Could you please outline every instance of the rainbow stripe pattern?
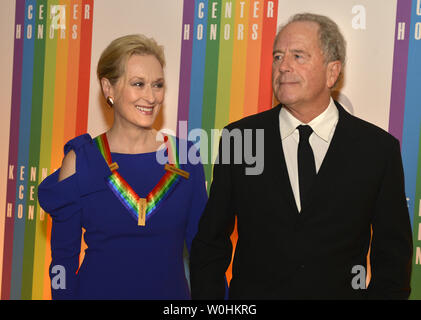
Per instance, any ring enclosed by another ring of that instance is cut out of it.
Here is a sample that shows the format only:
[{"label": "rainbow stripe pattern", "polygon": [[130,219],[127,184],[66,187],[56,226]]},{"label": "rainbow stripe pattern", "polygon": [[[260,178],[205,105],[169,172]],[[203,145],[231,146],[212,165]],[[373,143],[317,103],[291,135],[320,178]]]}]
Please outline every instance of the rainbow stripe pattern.
[{"label": "rainbow stripe pattern", "polygon": [[204,129],[212,143],[207,144],[200,142],[200,155],[210,155],[208,159],[201,159],[204,164],[207,183],[209,185],[211,178],[212,168],[211,164],[216,157],[219,137],[216,129],[221,129],[229,123],[258,112],[272,108],[272,90],[271,79],[272,57],[272,47],[277,25],[278,0],[257,0],[253,1],[231,0],[184,0],[183,19],[181,35],[182,40],[180,68],[180,80],[178,104],[178,129],[180,138],[185,138],[180,131],[180,121],[186,121],[189,132],[198,128]]},{"label": "rainbow stripe pattern", "polygon": [[[111,190],[129,212],[136,221],[139,221],[140,206],[139,202],[140,198],[136,192],[132,188],[123,177],[119,174],[117,170],[112,170],[112,174],[107,179],[107,183]],[[159,207],[179,182],[180,178],[177,174],[167,171],[153,189],[149,193],[146,197],[146,202],[145,219],[146,221],[156,212]],[[112,160],[107,138],[105,133],[104,133],[94,139],[96,146],[109,166],[112,164]],[[179,169],[179,165],[175,137],[169,136],[165,136],[168,154],[169,163]]]},{"label": "rainbow stripe pattern", "polygon": [[[60,167],[63,156],[63,145],[71,139],[87,132],[90,77],[91,55],[94,0],[16,0],[15,13],[12,93],[7,188],[6,195],[6,213],[4,223],[3,262],[2,266],[1,299],[5,300],[12,299],[50,299],[51,295],[48,268],[51,260],[50,245],[51,218],[39,207],[37,200],[37,186],[49,174]],[[64,12],[68,12],[64,20]]]},{"label": "rainbow stripe pattern", "polygon": [[[69,140],[87,132],[94,0],[15,0],[14,44],[10,126],[5,213],[1,226],[4,230],[1,272],[1,299],[51,299],[48,268],[51,260],[50,245],[51,218],[37,204],[37,187],[42,180],[61,165],[63,145]],[[272,43],[277,28],[278,8],[293,5],[290,0],[182,0],[183,12],[181,31],[181,51],[177,121],[179,138],[187,139],[182,133],[180,121],[186,121],[189,134],[195,128],[203,128],[209,136],[209,144],[200,142],[200,151],[204,165],[207,183],[211,182],[212,162],[217,154],[218,130],[229,123],[251,114],[271,108],[273,104],[271,83]],[[396,6],[396,26],[390,103],[389,130],[401,143],[407,198],[413,231],[414,250],[411,299],[421,299],[421,128],[420,87],[421,61],[417,54],[421,49],[421,0],[393,0],[391,5]],[[67,14],[64,20],[59,17],[64,5]],[[353,1],[344,1],[343,10]],[[176,155],[169,163],[178,162]],[[157,185],[158,189],[165,192],[165,187]],[[148,202],[154,208],[153,197]],[[95,4],[106,6],[102,0]],[[235,246],[236,233],[232,237]]]},{"label": "rainbow stripe pattern", "polygon": [[[185,139],[179,122],[187,121],[188,132],[198,128],[205,130],[208,139],[200,139],[199,146],[205,171],[206,185],[210,186],[212,175],[212,164],[217,155],[220,130],[229,123],[259,112],[270,109],[273,105],[271,77],[273,40],[276,34],[278,9],[278,0],[256,0],[252,1],[234,0],[184,0],[181,42],[180,81],[178,103],[178,136]],[[235,229],[231,238],[235,250],[237,234]],[[231,265],[226,274],[229,282],[231,278]]]},{"label": "rainbow stripe pattern", "polygon": [[402,159],[405,176],[405,188],[407,200],[413,231],[413,238],[414,246],[411,285],[411,294],[410,299],[421,299],[421,177],[421,112],[420,101],[421,97],[420,86],[421,62],[419,55],[421,48],[421,2],[417,0],[397,0],[397,7],[395,33],[394,58],[393,65],[389,125],[389,132],[395,136],[401,142]]}]

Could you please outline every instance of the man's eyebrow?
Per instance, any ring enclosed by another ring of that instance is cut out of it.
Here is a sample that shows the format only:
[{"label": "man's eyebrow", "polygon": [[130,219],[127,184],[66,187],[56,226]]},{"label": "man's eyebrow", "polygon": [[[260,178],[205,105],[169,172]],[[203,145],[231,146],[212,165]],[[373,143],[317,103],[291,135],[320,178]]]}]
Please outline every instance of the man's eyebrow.
[{"label": "man's eyebrow", "polygon": [[308,53],[304,50],[300,49],[293,49],[289,51],[293,52],[297,53],[295,52],[302,53]]},{"label": "man's eyebrow", "polygon": [[311,56],[310,55],[307,51],[300,49],[293,49],[289,51],[292,51],[290,52],[297,54],[295,53],[302,54],[307,56]]},{"label": "man's eyebrow", "polygon": [[273,54],[272,52],[273,55],[277,53],[284,53],[284,51],[277,49],[273,50]]},{"label": "man's eyebrow", "polygon": [[[292,50],[288,50],[293,53],[298,53],[307,55],[311,55],[306,51],[301,49],[290,49]],[[275,55],[273,54],[281,53],[285,53],[284,50],[275,49],[272,54]]]}]

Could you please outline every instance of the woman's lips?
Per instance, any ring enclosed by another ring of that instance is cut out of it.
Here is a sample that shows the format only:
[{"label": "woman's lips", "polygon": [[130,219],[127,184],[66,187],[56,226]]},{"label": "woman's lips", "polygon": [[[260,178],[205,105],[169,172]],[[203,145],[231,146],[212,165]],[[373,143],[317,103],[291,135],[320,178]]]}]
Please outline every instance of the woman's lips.
[{"label": "woman's lips", "polygon": [[152,106],[153,107],[145,106],[141,106],[137,105],[135,106],[137,110],[138,110],[143,114],[148,115],[152,115],[153,113],[153,111],[154,107]]}]

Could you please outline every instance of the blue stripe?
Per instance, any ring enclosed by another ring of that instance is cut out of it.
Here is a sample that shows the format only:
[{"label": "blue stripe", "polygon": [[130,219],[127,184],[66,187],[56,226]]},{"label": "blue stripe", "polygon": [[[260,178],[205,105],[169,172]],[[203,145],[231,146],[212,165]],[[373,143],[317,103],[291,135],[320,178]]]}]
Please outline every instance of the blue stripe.
[{"label": "blue stripe", "polygon": [[156,203],[154,207],[153,207],[147,212],[145,221],[146,220],[152,216],[154,214],[155,214],[163,202],[172,192],[175,188],[175,187],[179,182],[181,178],[178,175],[175,180],[170,186],[158,203]]},{"label": "blue stripe", "polygon": [[[193,49],[192,56],[191,79],[190,94],[189,111],[188,132],[193,129],[202,127],[203,89],[204,91],[204,75],[205,67],[207,28],[207,17],[208,5],[207,1],[195,0],[194,23],[194,28]],[[198,41],[198,30],[201,30],[201,39]]]},{"label": "blue stripe", "polygon": [[418,160],[419,154],[419,147],[421,123],[421,104],[420,106],[421,96],[420,84],[421,76],[421,60],[419,54],[421,51],[421,40],[415,40],[415,27],[417,23],[421,23],[421,17],[417,15],[417,0],[413,0],[412,4],[410,34],[408,59],[407,84],[405,102],[405,107],[402,142],[402,157],[405,175],[405,186],[406,194],[409,199],[408,204],[412,223],[415,212],[415,198]]},{"label": "blue stripe", "polygon": [[124,196],[116,187],[112,181],[111,179],[112,175],[107,179],[107,183],[111,190],[114,194],[120,201],[124,206],[130,213],[133,218],[137,221],[138,219],[138,212],[132,207],[130,203]]},{"label": "blue stripe", "polygon": [[[107,179],[107,183],[111,190],[124,206],[130,213],[133,218],[137,221],[138,221],[138,213],[130,204],[130,203],[124,194],[120,193],[120,192],[116,187],[113,182],[111,176]],[[171,193],[179,182],[181,178],[177,176],[176,178],[170,186],[163,196],[150,210],[146,212],[145,217],[145,221],[146,221],[154,214],[164,201]]]},{"label": "blue stripe", "polygon": [[[34,51],[36,4],[36,0],[25,0],[25,25],[22,34],[24,36],[23,53],[22,78],[21,105],[19,132],[18,163],[17,172],[17,181],[14,224],[13,253],[12,259],[11,292],[10,299],[16,300],[21,298],[24,240],[26,213],[26,205],[27,185],[30,167],[28,169],[31,120],[32,97],[33,79]],[[32,5],[32,17],[28,20],[28,10]],[[22,217],[19,219],[19,207],[21,207],[22,212]],[[32,32],[28,35],[28,26],[31,26]],[[23,173],[21,177],[21,168],[23,168]],[[22,199],[18,196],[22,194]]]}]

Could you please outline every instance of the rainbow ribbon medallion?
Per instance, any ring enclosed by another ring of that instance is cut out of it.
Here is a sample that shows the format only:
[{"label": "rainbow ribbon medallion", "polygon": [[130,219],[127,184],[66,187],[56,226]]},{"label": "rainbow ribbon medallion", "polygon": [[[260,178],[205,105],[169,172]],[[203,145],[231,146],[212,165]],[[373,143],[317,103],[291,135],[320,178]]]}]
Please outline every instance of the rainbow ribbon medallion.
[{"label": "rainbow ribbon medallion", "polygon": [[[171,170],[167,170],[157,184],[144,199],[138,196],[138,195],[121,175],[117,172],[118,166],[116,163],[112,163],[111,153],[109,147],[107,138],[105,132],[94,139],[95,144],[109,166],[112,173],[107,179],[107,183],[111,190],[125,207],[131,214],[133,218],[137,220],[139,226],[144,226],[146,221],[157,209],[174,188],[180,179],[179,174]],[[178,170],[184,172],[179,167],[175,137],[167,136],[165,137],[168,153],[169,166],[173,167],[176,172]]]}]

